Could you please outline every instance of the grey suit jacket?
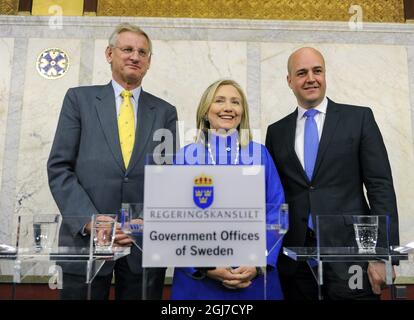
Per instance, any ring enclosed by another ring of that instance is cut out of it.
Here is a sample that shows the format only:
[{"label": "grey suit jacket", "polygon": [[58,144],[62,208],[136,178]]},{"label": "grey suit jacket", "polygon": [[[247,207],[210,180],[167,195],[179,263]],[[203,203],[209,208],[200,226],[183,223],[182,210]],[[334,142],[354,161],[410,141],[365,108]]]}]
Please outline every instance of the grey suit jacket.
[{"label": "grey suit jacket", "polygon": [[[124,166],[119,140],[114,92],[111,83],[105,85],[70,88],[65,96],[53,144],[47,165],[49,184],[52,194],[63,217],[63,222],[60,233],[59,245],[89,247],[89,236],[82,236],[80,232],[85,224],[90,221],[93,214],[100,213],[117,213],[121,207],[121,203],[143,203],[144,167],[147,157],[160,142],[153,139],[153,133],[159,129],[170,129],[175,144],[177,113],[175,107],[165,101],[142,90],[139,98],[136,129],[135,145],[128,168]],[[137,249],[133,246],[131,254],[128,258],[129,268],[138,274],[141,270],[141,257]],[[103,273],[111,272],[111,268],[106,267]]]}]

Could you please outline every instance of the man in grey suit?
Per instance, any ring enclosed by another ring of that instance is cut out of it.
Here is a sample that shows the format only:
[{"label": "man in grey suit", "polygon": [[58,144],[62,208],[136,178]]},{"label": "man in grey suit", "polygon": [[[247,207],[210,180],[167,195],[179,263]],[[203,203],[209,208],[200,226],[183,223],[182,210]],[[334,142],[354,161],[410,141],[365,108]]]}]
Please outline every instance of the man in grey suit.
[{"label": "man in grey suit", "polygon": [[[151,41],[146,33],[139,28],[129,24],[123,24],[118,26],[109,38],[109,44],[106,50],[106,58],[112,69],[112,81],[106,85],[79,87],[69,89],[64,99],[56,133],[48,162],[49,187],[63,217],[59,243],[63,246],[89,247],[92,214],[118,213],[122,203],[143,203],[144,167],[148,155],[153,153],[160,141],[154,141],[153,134],[160,129],[168,130],[173,138],[170,142],[175,146],[177,113],[175,107],[163,100],[144,91],[140,85],[150,65],[152,49]],[[132,244],[133,240],[118,227],[116,231],[115,246],[131,246],[131,254],[114,262],[106,262],[92,283],[92,299],[108,299],[112,277],[115,276],[115,299],[142,299],[142,283],[149,299],[161,299],[165,273],[165,269],[152,269],[146,272],[146,278],[144,282],[140,251]],[[63,263],[63,287],[61,297],[65,299],[86,299],[85,266],[74,263]],[[126,132],[124,124],[128,127]]]}]

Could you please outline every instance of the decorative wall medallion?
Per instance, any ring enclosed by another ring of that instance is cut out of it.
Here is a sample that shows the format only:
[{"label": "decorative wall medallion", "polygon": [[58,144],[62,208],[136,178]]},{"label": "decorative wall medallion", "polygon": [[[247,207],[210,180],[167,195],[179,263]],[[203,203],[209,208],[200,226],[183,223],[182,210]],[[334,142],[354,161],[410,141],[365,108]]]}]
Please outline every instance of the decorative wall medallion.
[{"label": "decorative wall medallion", "polygon": [[36,68],[40,75],[47,79],[56,79],[64,76],[67,71],[69,67],[69,58],[66,52],[61,49],[57,48],[48,48],[41,52],[37,60],[36,64]]}]

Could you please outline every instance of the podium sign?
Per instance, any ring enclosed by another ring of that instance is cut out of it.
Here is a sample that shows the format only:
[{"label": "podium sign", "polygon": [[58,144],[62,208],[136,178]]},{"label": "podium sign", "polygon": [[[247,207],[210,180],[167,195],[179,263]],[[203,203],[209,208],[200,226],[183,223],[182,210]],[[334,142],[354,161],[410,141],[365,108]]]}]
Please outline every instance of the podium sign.
[{"label": "podium sign", "polygon": [[266,216],[264,166],[176,166],[145,166],[143,258],[143,267],[187,267],[246,266],[266,266]]}]

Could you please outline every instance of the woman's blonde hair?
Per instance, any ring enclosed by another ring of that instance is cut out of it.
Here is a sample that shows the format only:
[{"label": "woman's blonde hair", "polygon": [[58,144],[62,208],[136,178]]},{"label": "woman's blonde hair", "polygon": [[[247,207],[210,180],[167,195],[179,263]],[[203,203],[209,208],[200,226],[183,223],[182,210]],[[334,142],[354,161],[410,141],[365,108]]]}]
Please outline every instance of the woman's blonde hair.
[{"label": "woman's blonde hair", "polygon": [[235,81],[231,79],[221,79],[211,84],[204,92],[202,96],[197,109],[196,118],[196,124],[198,129],[198,133],[196,138],[196,142],[206,143],[205,139],[208,134],[208,130],[210,129],[210,125],[206,118],[208,111],[214,100],[217,90],[222,86],[226,85],[230,85],[234,87],[239,93],[242,99],[241,104],[243,111],[243,113],[241,117],[241,121],[237,129],[239,134],[240,144],[243,147],[247,146],[252,139],[249,121],[249,116],[247,99],[241,86]]}]

